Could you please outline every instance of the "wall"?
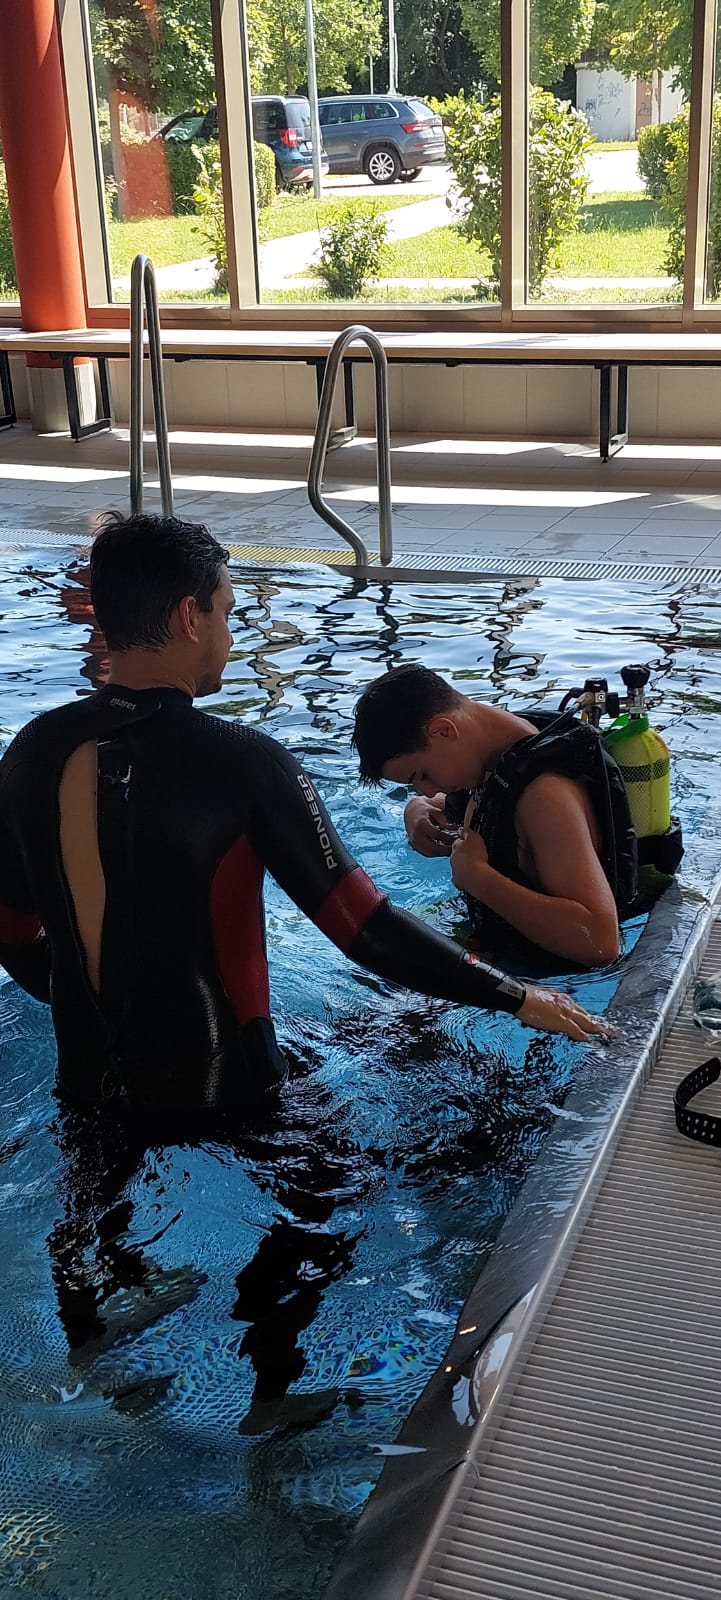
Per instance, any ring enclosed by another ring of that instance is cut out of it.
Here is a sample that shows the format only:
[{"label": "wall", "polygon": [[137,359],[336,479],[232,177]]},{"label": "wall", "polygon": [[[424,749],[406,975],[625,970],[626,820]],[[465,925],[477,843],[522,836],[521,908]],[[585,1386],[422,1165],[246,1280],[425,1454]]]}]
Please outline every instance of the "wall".
[{"label": "wall", "polygon": [[576,103],[579,110],[583,111],[588,118],[592,134],[600,140],[627,140],[635,138],[636,96],[635,80],[627,79],[614,70],[599,71],[580,66],[577,70],[577,84]]},{"label": "wall", "polygon": [[653,84],[643,85],[635,79],[627,79],[613,69],[597,70],[580,65],[577,70],[577,106],[588,118],[592,134],[599,140],[633,140],[640,126],[670,120],[683,105],[683,96],[680,91],[672,89],[672,73],[655,74]]},{"label": "wall", "polygon": [[[392,430],[450,438],[468,436],[573,439],[596,437],[598,424],[598,374],[584,368],[437,367],[417,365],[389,368]],[[169,421],[175,427],[313,431],[317,412],[315,370],[302,364],[194,362],[165,364]],[[654,440],[708,439],[718,441],[721,412],[721,370],[647,368],[629,373],[631,437]],[[373,430],[373,387],[370,367],[354,370],[359,424],[364,433]],[[117,424],[128,425],[128,363],[110,363]],[[151,398],[146,390],[146,419],[152,420]],[[343,423],[340,396],[336,422]]]}]

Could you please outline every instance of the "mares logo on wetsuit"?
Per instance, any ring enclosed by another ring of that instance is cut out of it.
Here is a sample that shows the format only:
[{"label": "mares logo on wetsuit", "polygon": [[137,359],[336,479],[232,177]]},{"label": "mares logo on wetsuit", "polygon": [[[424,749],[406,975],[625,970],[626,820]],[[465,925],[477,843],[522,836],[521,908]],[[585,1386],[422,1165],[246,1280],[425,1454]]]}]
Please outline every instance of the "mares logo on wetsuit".
[{"label": "mares logo on wetsuit", "polygon": [[314,820],[317,834],[325,859],[327,868],[331,870],[337,867],[337,861],[333,853],[332,847],[312,785],[304,773],[298,773],[298,780],[311,815]]}]

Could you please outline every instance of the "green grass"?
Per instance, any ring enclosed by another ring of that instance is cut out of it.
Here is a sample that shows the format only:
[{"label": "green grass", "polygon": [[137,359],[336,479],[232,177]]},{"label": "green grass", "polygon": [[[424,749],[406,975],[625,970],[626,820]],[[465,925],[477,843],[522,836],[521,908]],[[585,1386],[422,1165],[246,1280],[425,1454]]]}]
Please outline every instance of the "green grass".
[{"label": "green grass", "polygon": [[561,251],[560,272],[566,276],[666,276],[664,264],[668,241],[668,228],[661,206],[639,194],[615,193],[611,192],[595,196],[582,208],[578,232],[567,239]]},{"label": "green grass", "polygon": [[[113,278],[128,275],[134,256],[141,251],[150,256],[156,267],[178,264],[209,255],[209,246],[201,230],[200,219],[195,215],[150,218],[131,222],[109,222],[108,233]],[[346,197],[324,198],[318,202],[313,197],[281,193],[276,199],[268,217],[264,238],[275,239],[316,228],[324,214]],[[371,192],[367,198],[375,202],[379,210],[387,210],[417,203],[427,196],[405,194],[376,194]]]},{"label": "green grass", "polygon": [[[288,193],[278,195],[266,221],[263,234],[264,239],[275,239],[301,232],[313,230],[322,225],[325,216],[341,203],[354,203],[356,198],[339,195],[324,196],[320,201],[311,196]],[[371,191],[361,197],[364,203],[372,200],[379,211],[385,211],[413,204],[428,198],[424,195],[397,193],[378,193]]]},{"label": "green grass", "polygon": [[168,216],[129,222],[109,222],[108,235],[112,273],[116,277],[129,274],[134,255],[142,251],[150,256],[156,267],[185,262],[208,254],[208,247],[199,231],[199,220],[195,215]]},{"label": "green grass", "polygon": [[[261,293],[262,304],[294,305],[319,304],[336,306],[345,305],[354,311],[365,305],[471,305],[485,309],[495,302],[485,299],[480,300],[473,289],[462,287],[412,289],[391,283],[369,287],[356,302],[332,298],[320,288],[312,286],[302,290],[266,290]],[[679,302],[681,290],[626,290],[616,287],[563,292],[562,298],[550,280],[546,292],[533,300],[534,305],[579,306],[659,305]]]},{"label": "green grass", "polygon": [[[562,246],[558,271],[563,277],[665,277],[664,261],[669,233],[659,206],[641,195],[611,193],[592,198],[582,209],[577,233],[570,235]],[[410,239],[394,241],[384,247],[383,277],[486,277],[490,271],[489,257],[450,225]]]},{"label": "green grass", "polygon": [[591,153],[610,151],[618,151],[637,150],[638,146],[637,140],[631,141],[594,141],[590,154]]}]

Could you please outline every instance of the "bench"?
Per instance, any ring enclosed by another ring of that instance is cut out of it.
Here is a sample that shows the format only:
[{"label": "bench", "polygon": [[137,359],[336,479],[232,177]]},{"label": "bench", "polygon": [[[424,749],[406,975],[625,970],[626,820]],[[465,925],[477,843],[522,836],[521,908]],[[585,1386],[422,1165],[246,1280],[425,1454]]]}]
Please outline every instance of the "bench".
[{"label": "bench", "polygon": [[[433,364],[448,367],[474,365],[592,366],[599,374],[599,453],[605,462],[628,441],[628,370],[635,366],[721,366],[721,333],[602,334],[532,332],[520,333],[484,332],[380,333],[389,364]],[[0,381],[5,409],[0,426],[11,425],[15,417],[9,359],[11,355],[42,354],[62,363],[67,398],[70,433],[76,440],[112,425],[108,361],[129,358],[129,336],[126,328],[103,328],[65,332],[27,333],[17,328],[0,328]],[[178,362],[195,360],[301,362],[315,367],[319,395],[327,359],[337,332],[176,329],[163,329],[163,358]],[[87,425],[81,422],[73,362],[82,356],[98,363],[102,417]],[[344,392],[348,438],[356,429],[352,367],[371,358],[366,345],[352,345],[344,358]],[[611,424],[614,373],[616,381],[615,430]]]}]

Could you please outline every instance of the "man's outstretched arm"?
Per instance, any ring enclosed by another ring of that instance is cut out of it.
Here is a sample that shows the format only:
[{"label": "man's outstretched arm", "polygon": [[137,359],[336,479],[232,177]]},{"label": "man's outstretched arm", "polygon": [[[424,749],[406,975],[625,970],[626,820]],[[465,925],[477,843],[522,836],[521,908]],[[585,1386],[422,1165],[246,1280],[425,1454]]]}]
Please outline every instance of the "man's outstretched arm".
[{"label": "man's outstretched arm", "polygon": [[259,796],[251,829],[252,844],[278,882],[320,929],[349,957],[384,978],[424,994],[449,1001],[517,1014],[525,1024],[580,1039],[608,1030],[568,997],[551,991],[529,987],[478,960],[411,914],[393,906],[349,855],[311,781],[287,751],[268,741],[273,777],[273,795]]}]

